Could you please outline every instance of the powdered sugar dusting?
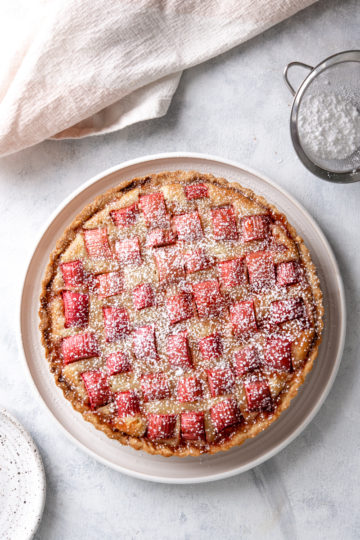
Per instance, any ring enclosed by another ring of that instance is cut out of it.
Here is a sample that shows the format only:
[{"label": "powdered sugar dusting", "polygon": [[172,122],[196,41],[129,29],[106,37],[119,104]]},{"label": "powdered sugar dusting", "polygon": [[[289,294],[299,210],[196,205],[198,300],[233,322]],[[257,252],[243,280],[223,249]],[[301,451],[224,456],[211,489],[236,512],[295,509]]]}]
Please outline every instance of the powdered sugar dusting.
[{"label": "powdered sugar dusting", "polygon": [[[281,280],[276,283],[277,267],[295,258],[292,240],[280,245],[272,230],[287,230],[265,208],[257,207],[254,219],[242,219],[250,214],[244,196],[231,195],[237,204],[230,204],[229,189],[202,184],[200,188],[187,190],[187,197],[179,195],[182,184],[145,188],[138,201],[131,198],[131,210],[122,207],[119,214],[113,202],[97,224],[100,233],[91,232],[90,239],[96,240],[87,251],[75,251],[67,280],[63,270],[63,288],[89,304],[86,325],[84,321],[84,307],[80,306],[71,329],[54,324],[52,340],[67,348],[67,365],[62,368],[64,377],[85,401],[115,428],[135,436],[143,436],[148,422],[148,439],[168,446],[199,445],[204,451],[211,442],[224,440],[238,429],[245,430],[259,415],[270,414],[276,407],[277,398],[293,376],[293,370],[305,359],[309,345],[303,346],[302,338],[312,325],[311,290],[299,260],[295,271],[280,271]],[[269,339],[279,335],[292,346],[290,362],[286,361],[287,350],[270,350]],[[58,303],[59,291],[54,289],[53,320],[64,320],[62,302]],[[256,358],[240,357],[245,347],[254,347]],[[259,254],[251,270],[248,256],[255,252]],[[249,208],[254,212],[254,201],[249,201]]]},{"label": "powdered sugar dusting", "polygon": [[348,99],[340,94],[330,93],[320,93],[306,96],[300,106],[298,120],[298,125],[299,133],[304,149],[312,155],[325,160],[341,160],[347,158],[357,150],[360,146],[360,113],[356,106]]}]

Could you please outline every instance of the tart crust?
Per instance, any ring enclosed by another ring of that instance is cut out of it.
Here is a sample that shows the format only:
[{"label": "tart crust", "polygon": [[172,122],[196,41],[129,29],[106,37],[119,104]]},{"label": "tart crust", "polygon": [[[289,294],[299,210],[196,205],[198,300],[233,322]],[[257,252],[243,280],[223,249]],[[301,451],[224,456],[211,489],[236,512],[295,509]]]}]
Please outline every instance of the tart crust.
[{"label": "tart crust", "polygon": [[[322,295],[317,274],[309,252],[302,239],[288,222],[286,216],[282,214],[262,197],[236,183],[231,183],[223,178],[216,178],[212,175],[191,171],[165,172],[127,180],[99,196],[80,213],[66,229],[52,252],[44,274],[40,298],[40,310],[39,308],[41,338],[50,369],[54,376],[57,385],[71,403],[74,409],[82,414],[84,419],[106,434],[109,438],[118,440],[121,444],[130,446],[137,450],[143,450],[149,453],[167,457],[174,456],[182,457],[191,456],[198,456],[205,453],[212,454],[240,445],[248,439],[254,437],[272,424],[289,406],[312,367],[318,353],[323,327],[323,310]],[[308,350],[307,358],[296,371],[296,375],[292,380],[286,391],[281,393],[277,400],[276,409],[270,413],[266,412],[259,414],[255,423],[246,426],[242,424],[228,431],[226,436],[202,446],[186,442],[173,447],[152,441],[145,437],[135,437],[122,432],[112,426],[106,418],[91,409],[67,380],[63,377],[59,354],[51,338],[52,316],[49,307],[53,281],[62,255],[88,220],[116,199],[120,199],[125,193],[150,183],[152,187],[159,187],[171,183],[189,184],[194,182],[209,183],[232,190],[259,204],[284,225],[289,235],[297,247],[299,257],[305,269],[307,280],[312,292],[314,312],[314,338]]]}]

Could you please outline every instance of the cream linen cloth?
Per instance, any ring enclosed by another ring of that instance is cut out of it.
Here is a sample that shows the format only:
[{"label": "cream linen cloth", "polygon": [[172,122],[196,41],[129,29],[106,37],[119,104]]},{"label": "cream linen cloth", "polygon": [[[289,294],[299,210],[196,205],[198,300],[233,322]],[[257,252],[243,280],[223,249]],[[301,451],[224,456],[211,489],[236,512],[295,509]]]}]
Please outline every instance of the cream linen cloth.
[{"label": "cream linen cloth", "polygon": [[19,0],[0,0],[0,155],[8,154],[50,138],[76,138],[112,132],[139,121],[161,116],[166,113],[181,76],[182,70],[220,54],[248,39],[313,3],[313,0]]}]

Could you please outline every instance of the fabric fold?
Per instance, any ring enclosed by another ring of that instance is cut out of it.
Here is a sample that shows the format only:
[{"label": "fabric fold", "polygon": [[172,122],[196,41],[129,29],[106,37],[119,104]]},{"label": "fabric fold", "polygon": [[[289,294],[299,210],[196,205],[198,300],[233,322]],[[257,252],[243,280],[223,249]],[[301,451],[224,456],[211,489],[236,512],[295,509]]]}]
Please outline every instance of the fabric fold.
[{"label": "fabric fold", "polygon": [[314,0],[185,0],[107,0],[92,2],[85,0],[60,0],[50,3],[43,0],[34,0],[30,5],[23,0],[15,0],[10,6],[0,5],[0,43],[2,47],[0,70],[0,155],[8,154],[40,142],[48,138],[75,138],[115,131],[137,122],[166,114],[173,95],[177,87],[183,70],[224,52],[272,26],[311,4]]}]

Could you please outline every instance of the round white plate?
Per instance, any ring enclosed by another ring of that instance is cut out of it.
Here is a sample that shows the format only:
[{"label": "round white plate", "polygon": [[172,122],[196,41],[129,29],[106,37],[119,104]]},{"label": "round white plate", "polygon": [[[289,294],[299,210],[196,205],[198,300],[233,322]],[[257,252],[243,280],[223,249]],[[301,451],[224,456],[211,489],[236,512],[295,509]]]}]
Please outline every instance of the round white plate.
[{"label": "round white plate", "polygon": [[[345,306],[342,282],[334,256],[323,234],[308,213],[289,195],[267,179],[233,162],[200,154],[175,153],[150,156],[127,162],[103,172],[87,182],[66,199],[51,218],[34,250],[25,278],[22,294],[20,320],[22,342],[28,369],[37,390],[48,409],[72,439],[95,458],[119,471],[140,478],[159,482],[176,483],[204,482],[228,477],[247,470],[265,461],[290,443],[309,423],[324,401],[333,383],[341,359],[345,334]],[[40,342],[38,327],[38,301],[43,271],[57,239],[78,213],[99,194],[116,185],[122,180],[168,170],[200,170],[232,181],[236,181],[262,195],[285,213],[306,242],[318,270],[324,296],[325,312],[325,327],[322,344],[313,370],[291,405],[271,427],[255,438],[227,452],[198,458],[165,458],[154,456],[125,447],[107,437],[84,420],[80,414],[74,411],[55,384],[48,368]]]},{"label": "round white plate", "polygon": [[2,540],[25,540],[32,538],[40,522],[45,500],[45,475],[40,455],[30,436],[16,419],[11,416],[6,410],[0,408],[0,531]]}]

